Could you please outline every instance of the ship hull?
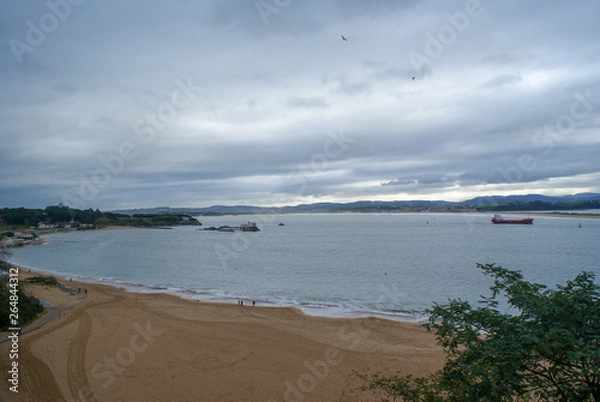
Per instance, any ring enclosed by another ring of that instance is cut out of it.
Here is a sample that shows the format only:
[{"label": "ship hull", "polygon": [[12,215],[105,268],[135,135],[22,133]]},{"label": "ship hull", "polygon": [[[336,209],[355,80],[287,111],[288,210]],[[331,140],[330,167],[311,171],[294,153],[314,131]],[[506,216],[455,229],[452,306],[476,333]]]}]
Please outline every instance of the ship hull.
[{"label": "ship hull", "polygon": [[533,222],[533,218],[528,218],[526,219],[515,220],[505,219],[492,219],[492,223],[497,224],[532,224]]}]

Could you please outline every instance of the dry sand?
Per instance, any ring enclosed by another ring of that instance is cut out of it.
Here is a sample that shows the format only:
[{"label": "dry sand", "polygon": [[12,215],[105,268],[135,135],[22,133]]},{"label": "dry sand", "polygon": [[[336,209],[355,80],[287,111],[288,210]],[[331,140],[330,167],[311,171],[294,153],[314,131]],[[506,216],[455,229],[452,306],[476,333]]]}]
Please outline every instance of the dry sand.
[{"label": "dry sand", "polygon": [[[21,335],[19,342],[19,395],[7,391],[10,401],[277,401],[373,401],[372,395],[355,391],[362,384],[352,373],[396,372],[423,375],[441,368],[445,357],[431,334],[419,325],[372,318],[342,319],[311,317],[291,308],[241,306],[190,301],[164,294],[139,294],[104,285],[79,283],[61,279],[64,285],[75,290],[79,287],[88,291],[85,299],[41,286],[29,286],[29,292],[63,308],[66,313],[36,330]],[[9,368],[8,353],[10,341],[0,344],[0,369],[5,374]],[[1,386],[8,387],[4,377]]]}]

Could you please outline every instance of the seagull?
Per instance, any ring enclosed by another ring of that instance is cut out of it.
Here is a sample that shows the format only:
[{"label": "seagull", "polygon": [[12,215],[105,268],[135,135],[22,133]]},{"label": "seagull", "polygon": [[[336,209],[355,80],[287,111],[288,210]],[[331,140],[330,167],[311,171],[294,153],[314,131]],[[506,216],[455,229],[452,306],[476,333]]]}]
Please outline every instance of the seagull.
[{"label": "seagull", "polygon": [[343,36],[345,35],[341,35],[341,37],[343,41],[347,41],[347,39]]}]

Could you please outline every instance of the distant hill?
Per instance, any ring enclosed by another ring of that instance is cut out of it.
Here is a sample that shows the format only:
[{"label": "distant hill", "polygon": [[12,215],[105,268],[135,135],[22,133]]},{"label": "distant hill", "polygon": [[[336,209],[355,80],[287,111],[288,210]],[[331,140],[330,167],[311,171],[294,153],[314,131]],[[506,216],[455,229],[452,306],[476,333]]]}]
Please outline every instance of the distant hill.
[{"label": "distant hill", "polygon": [[459,203],[462,205],[474,206],[483,205],[492,205],[514,203],[518,202],[523,203],[527,203],[539,201],[549,203],[570,203],[584,201],[600,200],[600,193],[578,193],[578,194],[562,196],[548,196],[537,194],[502,196],[490,196],[478,197]]},{"label": "distant hill", "polygon": [[302,204],[294,206],[272,207],[265,207],[242,205],[227,206],[223,205],[217,205],[201,208],[173,208],[165,207],[145,209],[125,210],[118,210],[112,212],[124,214],[155,213],[176,213],[194,215],[219,215],[266,214],[273,213],[277,214],[294,213],[325,213],[348,212],[386,212],[399,210],[412,211],[410,210],[419,211],[437,208],[447,208],[460,207],[455,203],[444,201],[424,201],[359,201],[348,203],[324,203]]},{"label": "distant hill", "polygon": [[544,211],[552,210],[587,209],[593,209],[600,208],[600,193],[581,193],[567,196],[547,196],[538,194],[503,196],[492,196],[478,197],[461,202],[419,200],[413,201],[359,201],[347,203],[317,203],[278,207],[265,207],[245,205],[216,205],[200,208],[182,208],[162,207],[146,209],[112,211],[117,213],[130,214],[148,213],[200,215],[224,215],[304,213],[369,212],[420,211],[451,212],[478,211],[514,211],[518,210],[529,211],[537,210]]}]

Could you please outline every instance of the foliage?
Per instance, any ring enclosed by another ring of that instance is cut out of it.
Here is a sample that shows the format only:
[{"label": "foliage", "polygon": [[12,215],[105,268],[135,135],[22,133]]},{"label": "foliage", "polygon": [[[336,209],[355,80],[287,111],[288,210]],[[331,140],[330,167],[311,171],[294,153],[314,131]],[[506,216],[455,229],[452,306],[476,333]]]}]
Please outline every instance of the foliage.
[{"label": "foliage", "polygon": [[439,374],[432,375],[427,377],[414,377],[410,375],[394,375],[387,377],[379,373],[371,375],[367,375],[355,373],[358,378],[364,381],[364,385],[358,390],[363,391],[369,391],[384,398],[381,400],[386,402],[393,401],[438,402],[442,402],[448,400],[443,397],[443,393],[437,385],[439,378]]},{"label": "foliage", "polygon": [[47,206],[44,211],[46,218],[44,221],[48,223],[69,222],[74,221],[83,224],[92,224],[98,218],[102,217],[103,213],[98,210],[94,210],[90,208],[85,210],[74,209],[60,205],[58,206]]},{"label": "foliage", "polygon": [[25,280],[26,283],[33,284],[51,286],[59,286],[59,282],[55,278],[51,276],[47,277],[43,276],[34,276],[36,277],[32,277]]},{"label": "foliage", "polygon": [[200,225],[200,222],[191,216],[178,214],[135,214],[132,216],[113,213],[105,213],[105,220],[102,221],[112,225],[144,227],[176,226],[177,225]]},{"label": "foliage", "polygon": [[[39,300],[22,292],[20,287],[17,292],[18,298],[18,321],[20,328],[31,322],[44,312],[44,307],[40,305]],[[10,296],[14,293],[10,291],[14,288],[9,287],[9,278],[7,274],[0,277],[0,332],[12,326],[10,322],[11,312],[11,303]]]},{"label": "foliage", "polygon": [[27,208],[4,208],[0,209],[0,217],[5,225],[22,225],[29,226],[36,225],[40,222],[44,220],[43,210],[39,209],[25,209]]},{"label": "foliage", "polygon": [[61,205],[57,206],[49,206],[44,209],[8,208],[4,208],[0,209],[0,220],[4,225],[13,226],[35,226],[41,222],[51,224],[62,222],[69,222],[73,221],[85,224],[92,224],[96,218],[103,217],[103,213],[98,210],[89,209],[85,210],[74,209]]},{"label": "foliage", "polygon": [[[376,375],[362,377],[369,382],[364,388],[387,396],[384,400],[434,402],[441,401],[525,401],[530,400],[561,401],[600,401],[600,287],[594,283],[594,273],[583,272],[565,285],[552,290],[543,285],[524,281],[522,274],[492,264],[478,265],[486,274],[494,278],[491,296],[481,298],[482,307],[473,307],[466,301],[454,300],[444,305],[436,305],[429,311],[431,315],[427,328],[436,332],[436,338],[447,354],[447,360],[443,369],[429,377],[415,378],[399,375],[389,378]],[[498,308],[500,295],[504,295],[512,314],[503,312]]]},{"label": "foliage", "polygon": [[8,208],[0,209],[0,222],[9,227],[29,227],[38,225],[41,222],[49,225],[67,223],[73,222],[77,224],[100,226],[107,226],[111,225],[120,226],[136,226],[145,227],[164,226],[183,225],[187,224],[192,225],[199,225],[200,223],[190,216],[178,214],[141,214],[133,216],[108,212],[104,213],[97,209],[95,210],[91,209],[81,210],[62,205],[56,206],[49,206],[44,209]]}]

